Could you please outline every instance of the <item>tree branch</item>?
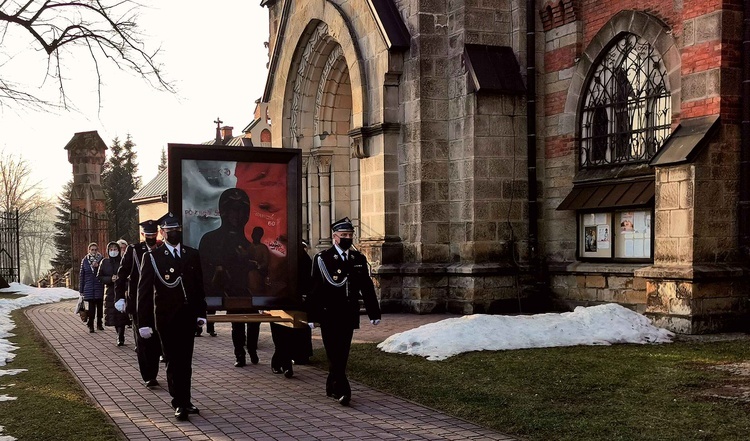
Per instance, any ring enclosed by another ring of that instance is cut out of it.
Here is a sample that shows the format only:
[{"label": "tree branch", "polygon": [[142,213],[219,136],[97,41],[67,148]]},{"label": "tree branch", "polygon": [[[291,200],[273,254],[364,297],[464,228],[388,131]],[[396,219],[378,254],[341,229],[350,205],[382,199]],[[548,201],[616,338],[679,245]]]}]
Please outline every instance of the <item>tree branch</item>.
[{"label": "tree branch", "polygon": [[[126,68],[145,80],[154,88],[174,92],[173,86],[165,78],[157,59],[159,48],[152,52],[147,51],[137,25],[137,12],[141,5],[131,0],[83,0],[75,1],[29,0],[22,4],[1,0],[0,5],[0,21],[24,29],[32,38],[32,42],[48,55],[47,77],[55,77],[59,83],[60,97],[63,106],[67,108],[64,74],[65,61],[78,50],[85,50],[94,64],[97,76],[100,107],[102,78],[99,61],[102,57],[120,68]],[[0,84],[0,106],[7,100],[18,102],[35,102],[39,105],[46,105],[45,100],[33,99],[34,93],[21,91],[18,85]],[[62,48],[70,49],[63,56]]]}]

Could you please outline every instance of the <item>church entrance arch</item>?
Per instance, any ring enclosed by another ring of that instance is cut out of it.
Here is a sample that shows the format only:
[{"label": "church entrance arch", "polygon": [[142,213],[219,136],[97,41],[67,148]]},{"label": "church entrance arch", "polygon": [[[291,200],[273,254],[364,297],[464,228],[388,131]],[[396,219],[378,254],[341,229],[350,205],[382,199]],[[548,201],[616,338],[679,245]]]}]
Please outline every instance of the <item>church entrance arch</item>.
[{"label": "church entrance arch", "polygon": [[289,77],[292,88],[287,90],[290,96],[284,101],[287,106],[284,129],[294,147],[303,151],[303,236],[315,249],[324,249],[331,245],[330,224],[335,220],[345,216],[350,217],[358,229],[360,218],[360,184],[359,161],[352,152],[349,133],[352,129],[352,84],[347,62],[341,46],[328,32],[328,27],[323,21],[311,22],[298,45],[297,58],[293,64]]}]

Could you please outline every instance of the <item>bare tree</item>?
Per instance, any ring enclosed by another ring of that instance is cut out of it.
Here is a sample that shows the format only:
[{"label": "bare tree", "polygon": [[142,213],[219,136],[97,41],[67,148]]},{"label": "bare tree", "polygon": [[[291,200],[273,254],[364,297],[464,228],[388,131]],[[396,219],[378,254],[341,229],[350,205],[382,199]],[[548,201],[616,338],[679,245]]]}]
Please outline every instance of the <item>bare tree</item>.
[{"label": "bare tree", "polygon": [[31,179],[32,167],[29,162],[17,155],[7,154],[4,150],[0,150],[0,211],[15,213],[18,209],[19,219],[21,261],[20,265],[24,278],[27,282],[30,276],[34,281],[44,271],[41,267],[43,262],[47,262],[54,247],[54,243],[52,239],[54,220],[51,216],[50,210],[53,206],[50,201],[44,198],[38,183]]},{"label": "bare tree", "polygon": [[[48,55],[47,76],[55,79],[58,85],[62,107],[68,106],[65,90],[64,58],[70,58],[79,63],[83,53],[92,60],[98,83],[99,103],[101,99],[102,76],[99,62],[103,59],[113,63],[120,69],[128,69],[158,88],[172,91],[172,87],[164,78],[156,59],[158,50],[148,51],[137,26],[138,10],[142,5],[129,0],[89,0],[67,1],[33,0],[0,0],[0,48],[2,48],[6,34],[11,27],[19,27],[28,32],[30,46],[44,51]],[[50,104],[31,92],[24,91],[23,86],[0,79],[0,105],[5,105],[9,101],[30,106],[43,107]]]},{"label": "bare tree", "polygon": [[44,202],[39,182],[31,180],[32,169],[31,164],[19,155],[6,153],[4,150],[0,150],[0,211],[9,212],[19,211],[19,222],[22,230],[26,220],[38,209],[43,206]]},{"label": "bare tree", "polygon": [[26,220],[24,227],[20,233],[21,274],[23,283],[31,285],[50,269],[50,260],[55,252],[54,231],[54,204],[48,200],[42,200],[40,205]]}]

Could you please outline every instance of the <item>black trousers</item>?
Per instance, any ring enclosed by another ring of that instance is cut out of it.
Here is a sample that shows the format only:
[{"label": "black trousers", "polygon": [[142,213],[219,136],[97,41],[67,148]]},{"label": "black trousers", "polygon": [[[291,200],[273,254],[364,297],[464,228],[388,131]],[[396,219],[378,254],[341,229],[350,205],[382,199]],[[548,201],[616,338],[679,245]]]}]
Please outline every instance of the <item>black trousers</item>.
[{"label": "black trousers", "polygon": [[134,339],[136,346],[136,351],[139,369],[143,381],[147,381],[156,379],[159,369],[159,358],[162,352],[159,334],[154,330],[154,335],[148,339],[143,339],[138,332],[139,326],[137,322],[137,316],[131,315],[133,325]]},{"label": "black trousers", "polygon": [[103,299],[96,299],[94,300],[88,300],[88,319],[87,324],[90,329],[94,328],[94,317],[96,314],[96,323],[98,326],[102,326],[103,320]]},{"label": "black trousers", "polygon": [[257,351],[260,327],[260,323],[231,322],[232,331],[231,332],[234,349],[234,353],[237,358],[244,357],[245,355],[245,345],[249,354]]},{"label": "black trousers", "polygon": [[299,328],[288,327],[277,323],[270,323],[271,332],[275,350],[271,362],[271,367],[276,370],[285,370],[292,367],[292,359],[295,363],[302,364],[307,363],[312,353],[311,331],[309,327]]},{"label": "black trousers", "polygon": [[329,372],[326,383],[326,394],[337,398],[343,395],[347,395],[351,396],[351,388],[348,380],[346,376],[346,370],[354,329],[350,326],[335,324],[321,324],[321,333],[324,346],[329,363]]},{"label": "black trousers", "polygon": [[172,408],[187,406],[191,403],[192,358],[194,346],[196,319],[185,305],[177,313],[171,323],[163,324],[158,330],[164,356],[166,360],[166,373],[169,393],[172,397]]}]

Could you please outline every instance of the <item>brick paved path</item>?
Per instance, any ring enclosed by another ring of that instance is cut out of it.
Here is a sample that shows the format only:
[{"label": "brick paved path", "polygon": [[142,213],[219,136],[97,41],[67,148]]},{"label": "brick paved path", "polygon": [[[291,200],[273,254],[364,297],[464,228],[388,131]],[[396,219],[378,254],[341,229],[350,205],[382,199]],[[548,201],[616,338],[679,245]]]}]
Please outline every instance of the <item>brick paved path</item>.
[{"label": "brick paved path", "polygon": [[[429,440],[513,440],[506,436],[352,382],[353,396],[350,407],[344,407],[324,396],[326,372],[309,366],[295,366],[295,375],[291,380],[272,373],[269,365],[273,347],[268,324],[262,324],[259,345],[260,364],[235,369],[229,324],[216,324],[217,337],[204,336],[196,339],[195,354],[193,361],[193,401],[201,410],[200,415],[191,415],[189,421],[181,422],[174,418],[167,390],[164,365],[160,366],[158,379],[162,386],[150,391],[141,383],[130,329],[126,329],[126,346],[116,347],[114,328],[89,334],[88,329],[72,311],[75,302],[62,302],[26,309],[27,315],[92,398],[110,417],[129,440],[181,439],[202,440],[309,440],[324,439],[374,440],[389,439]],[[380,341],[394,333],[448,317],[435,315],[390,314],[376,327],[368,325],[355,332],[355,341]],[[321,346],[320,331],[316,329],[313,336],[315,347]]]}]

